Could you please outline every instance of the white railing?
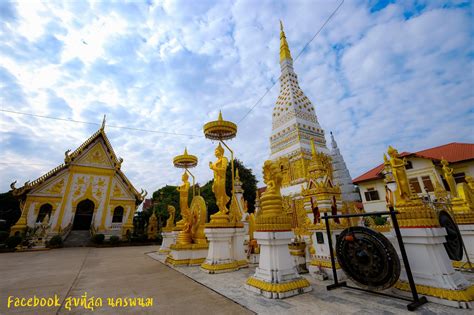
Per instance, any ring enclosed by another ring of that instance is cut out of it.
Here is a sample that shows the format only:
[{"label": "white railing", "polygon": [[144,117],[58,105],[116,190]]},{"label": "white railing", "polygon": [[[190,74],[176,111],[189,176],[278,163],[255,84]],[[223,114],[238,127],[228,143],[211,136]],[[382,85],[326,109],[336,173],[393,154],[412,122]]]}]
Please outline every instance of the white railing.
[{"label": "white railing", "polygon": [[111,230],[120,230],[122,227],[122,223],[112,223],[111,226]]}]

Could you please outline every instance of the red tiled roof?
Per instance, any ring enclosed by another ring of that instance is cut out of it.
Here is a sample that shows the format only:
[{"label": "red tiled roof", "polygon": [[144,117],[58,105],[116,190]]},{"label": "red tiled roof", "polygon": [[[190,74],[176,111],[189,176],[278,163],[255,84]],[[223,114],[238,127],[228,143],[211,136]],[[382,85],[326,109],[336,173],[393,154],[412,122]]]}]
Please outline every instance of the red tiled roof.
[{"label": "red tiled roof", "polygon": [[[413,153],[406,152],[402,152],[399,156],[413,156],[430,159],[438,161],[444,158],[450,163],[459,162],[474,159],[474,144],[466,143],[459,143],[456,142],[447,144],[424,150]],[[353,180],[354,184],[364,181],[376,179],[381,178],[381,174],[380,174],[383,169],[383,163],[354,179]]]}]

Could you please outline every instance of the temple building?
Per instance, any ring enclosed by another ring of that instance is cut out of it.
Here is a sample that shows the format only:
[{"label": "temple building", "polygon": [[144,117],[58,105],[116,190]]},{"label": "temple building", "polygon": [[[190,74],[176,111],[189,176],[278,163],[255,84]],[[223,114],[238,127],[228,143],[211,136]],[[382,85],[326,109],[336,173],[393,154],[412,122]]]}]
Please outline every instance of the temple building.
[{"label": "temple building", "polygon": [[[330,172],[335,171],[335,182],[344,187],[344,195],[351,201],[359,199],[357,195],[352,194],[354,189],[349,173],[335,141],[333,141],[333,149],[332,154],[326,145],[325,132],[320,125],[313,105],[299,86],[297,75],[293,68],[293,61],[284,30],[281,23],[280,42],[280,65],[281,69],[280,84],[280,92],[273,110],[272,125],[272,131],[270,139],[271,154],[270,159],[277,162],[283,175],[282,190],[282,196],[299,196],[301,192],[301,186],[308,184],[308,167],[311,160],[311,140],[314,141],[317,151],[333,157],[333,163]],[[297,207],[302,207],[302,201],[295,200]]]},{"label": "temple building", "polygon": [[[413,153],[407,152],[403,152],[399,155],[406,159],[406,169],[411,191],[421,197],[430,197],[433,201],[436,197],[436,191],[440,189],[450,191],[450,188],[444,177],[441,162],[444,158],[454,170],[453,176],[457,184],[465,181],[465,176],[474,176],[474,144],[466,143],[458,143],[454,142],[436,147],[427,149]],[[385,210],[386,204],[385,186],[382,172],[384,167],[383,163],[354,179],[353,183],[359,186],[364,209],[368,212]]]},{"label": "temple building", "polygon": [[335,139],[331,131],[331,147],[332,147],[330,155],[332,159],[333,172],[334,182],[340,186],[342,199],[346,201],[356,201],[360,200],[359,194],[355,191],[355,187],[353,183],[348,169],[338,147]]},{"label": "temple building", "polygon": [[101,128],[74,151],[66,150],[64,163],[60,165],[33,181],[29,181],[19,188],[15,188],[15,182],[11,185],[13,195],[20,200],[21,216],[17,223],[11,228],[11,234],[22,233],[29,227],[33,228],[37,222],[42,222],[45,218],[49,219],[49,225],[48,238],[59,234],[65,239],[71,231],[84,231],[104,234],[108,237],[115,235],[122,237],[132,232],[134,213],[145,197],[145,193],[137,191],[121,170],[122,159],[117,157],[104,131],[105,123],[105,118]]}]

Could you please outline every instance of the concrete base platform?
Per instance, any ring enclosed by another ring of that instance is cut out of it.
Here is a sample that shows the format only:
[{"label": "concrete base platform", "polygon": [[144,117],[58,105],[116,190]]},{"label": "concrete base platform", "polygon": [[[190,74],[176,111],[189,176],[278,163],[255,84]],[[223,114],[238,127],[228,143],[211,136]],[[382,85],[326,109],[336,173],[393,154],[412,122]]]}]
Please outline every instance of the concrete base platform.
[{"label": "concrete base platform", "polygon": [[[243,288],[247,280],[255,273],[255,267],[251,267],[228,273],[216,274],[211,276],[201,271],[199,267],[174,268],[178,271],[197,282],[226,297],[254,312],[260,314],[299,314],[371,314],[375,315],[382,314],[415,314],[407,310],[407,301],[379,296],[360,291],[342,288],[327,292],[326,286],[333,282],[316,280],[307,274],[301,276],[309,281],[313,289],[311,292],[283,299],[269,299]],[[472,314],[471,310],[464,310],[432,303],[428,303],[420,307],[416,313],[421,314],[458,314],[463,315]],[[162,263],[167,256],[156,253],[147,254]],[[474,274],[469,274],[465,277],[474,284]],[[388,291],[384,293],[392,293]]]}]

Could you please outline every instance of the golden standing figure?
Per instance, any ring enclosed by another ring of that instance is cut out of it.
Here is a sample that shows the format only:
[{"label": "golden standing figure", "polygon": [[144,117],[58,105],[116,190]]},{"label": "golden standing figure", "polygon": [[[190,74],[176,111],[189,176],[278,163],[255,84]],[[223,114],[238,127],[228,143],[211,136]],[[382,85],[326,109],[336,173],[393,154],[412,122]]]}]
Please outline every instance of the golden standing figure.
[{"label": "golden standing figure", "polygon": [[212,187],[212,190],[215,196],[217,205],[219,210],[217,214],[221,215],[227,215],[228,211],[229,211],[226,206],[230,199],[227,195],[225,186],[226,182],[226,172],[228,161],[224,154],[224,150],[220,144],[218,146],[215,150],[215,155],[217,159],[214,163],[209,162],[209,167],[214,173],[214,179]]},{"label": "golden standing figure", "polygon": [[176,210],[175,210],[174,206],[170,205],[168,205],[167,209],[169,216],[169,217],[166,222],[166,228],[173,228],[175,226],[174,222],[175,218],[175,214]]},{"label": "golden standing figure", "polygon": [[190,184],[188,180],[189,178],[188,174],[185,171],[182,176],[182,179],[183,183],[178,187],[177,188],[178,193],[179,191],[180,199],[179,197],[180,203],[180,208],[182,219],[179,223],[184,223],[185,220],[189,221],[189,211],[188,198],[188,194],[190,186]]},{"label": "golden standing figure", "polygon": [[457,191],[456,184],[455,180],[453,176],[453,172],[454,170],[448,166],[448,161],[443,158],[442,157],[441,164],[444,166],[442,167],[445,179],[447,181],[451,194],[451,198],[454,198],[458,196]]},{"label": "golden standing figure", "polygon": [[177,224],[177,226],[182,228],[178,235],[177,240],[177,244],[191,244],[192,240],[191,233],[191,216],[188,203],[188,195],[190,184],[188,180],[189,176],[185,171],[182,176],[183,182],[181,186],[177,187],[177,191],[179,192],[180,196],[180,209],[182,218]]},{"label": "golden standing figure", "polygon": [[397,150],[390,146],[389,145],[388,154],[391,157],[389,162],[392,170],[393,176],[395,180],[398,187],[395,193],[397,198],[397,202],[409,201],[411,197],[410,187],[407,176],[405,167],[406,163],[406,159],[401,159]]}]

